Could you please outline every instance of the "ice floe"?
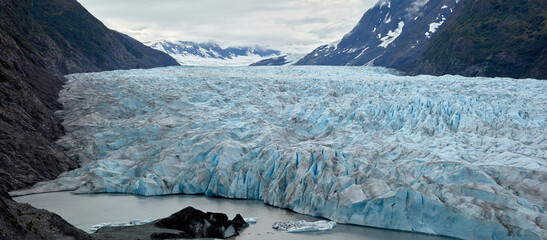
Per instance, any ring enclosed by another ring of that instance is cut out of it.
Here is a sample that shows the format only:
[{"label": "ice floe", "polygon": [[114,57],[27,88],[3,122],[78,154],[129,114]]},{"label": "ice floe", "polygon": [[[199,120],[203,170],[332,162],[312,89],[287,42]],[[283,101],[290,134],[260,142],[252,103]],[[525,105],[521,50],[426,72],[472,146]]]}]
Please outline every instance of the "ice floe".
[{"label": "ice floe", "polygon": [[323,220],[312,222],[308,222],[304,220],[298,221],[276,222],[271,226],[275,229],[280,230],[285,230],[290,233],[308,232],[319,231],[330,231],[336,226],[336,222],[332,221],[327,221]]}]

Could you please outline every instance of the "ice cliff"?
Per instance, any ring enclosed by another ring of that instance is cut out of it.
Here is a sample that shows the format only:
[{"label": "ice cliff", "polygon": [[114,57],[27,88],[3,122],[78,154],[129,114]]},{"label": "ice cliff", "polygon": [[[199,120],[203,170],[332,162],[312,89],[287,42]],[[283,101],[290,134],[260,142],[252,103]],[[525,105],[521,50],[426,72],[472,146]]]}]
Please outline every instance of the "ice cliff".
[{"label": "ice cliff", "polygon": [[60,100],[66,108],[58,113],[63,118],[67,134],[59,142],[83,163],[81,168],[64,174],[56,180],[40,184],[30,191],[75,190],[79,193],[98,192],[115,192],[145,195],[158,195],[183,193],[262,200],[266,203],[311,215],[324,217],[338,222],[472,239],[503,239],[508,238],[543,239],[547,237],[547,217],[545,213],[547,194],[547,82],[535,80],[419,76],[414,77],[398,76],[383,68],[341,67],[250,67],[234,68],[174,67],[149,70],[117,71],[71,75]]}]

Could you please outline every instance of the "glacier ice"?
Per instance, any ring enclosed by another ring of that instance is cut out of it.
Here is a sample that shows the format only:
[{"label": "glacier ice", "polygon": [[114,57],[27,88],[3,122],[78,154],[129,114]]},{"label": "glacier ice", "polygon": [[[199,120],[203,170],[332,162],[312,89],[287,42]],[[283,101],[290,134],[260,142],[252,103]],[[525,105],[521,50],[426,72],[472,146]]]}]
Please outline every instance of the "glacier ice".
[{"label": "glacier ice", "polygon": [[244,218],[244,221],[250,224],[256,224],[258,221],[257,217],[250,217],[248,218]]},{"label": "glacier ice", "polygon": [[308,222],[304,220],[298,221],[276,222],[271,226],[275,229],[280,230],[285,230],[290,233],[308,232],[319,231],[330,231],[336,226],[336,222],[332,221],[327,221],[323,220],[312,222]]},{"label": "glacier ice", "polygon": [[547,82],[529,79],[469,78],[458,76],[398,76],[384,68],[344,67],[178,67],[69,75],[60,99],[66,108],[59,112],[68,133],[58,142],[82,163],[81,168],[65,173],[55,180],[38,184],[28,192],[60,190],[74,190],[78,193],[113,192],[143,195],[192,194],[261,200],[272,205],[339,222],[471,239],[546,238],[547,217],[545,213],[547,194]]},{"label": "glacier ice", "polygon": [[142,225],[150,223],[154,221],[151,217],[150,219],[141,220],[139,219],[135,219],[128,222],[117,222],[113,223],[109,222],[96,224],[94,225],[90,228],[90,232],[94,233],[95,232],[99,229],[103,227],[112,226],[112,227],[127,226],[133,226]]}]

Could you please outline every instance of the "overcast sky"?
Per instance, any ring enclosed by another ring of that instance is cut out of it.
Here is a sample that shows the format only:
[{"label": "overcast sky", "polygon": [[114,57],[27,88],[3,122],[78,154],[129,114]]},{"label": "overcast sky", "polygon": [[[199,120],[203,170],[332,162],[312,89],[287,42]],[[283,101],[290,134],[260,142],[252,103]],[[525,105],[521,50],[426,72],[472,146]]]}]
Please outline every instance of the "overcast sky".
[{"label": "overcast sky", "polygon": [[222,46],[262,45],[288,52],[309,52],[319,45],[331,42],[339,39],[353,28],[364,13],[378,1],[376,0],[163,0],[159,1],[145,0],[78,0],[82,5],[109,28],[125,33],[141,41],[148,41],[161,39],[206,42],[212,41],[218,43]]}]

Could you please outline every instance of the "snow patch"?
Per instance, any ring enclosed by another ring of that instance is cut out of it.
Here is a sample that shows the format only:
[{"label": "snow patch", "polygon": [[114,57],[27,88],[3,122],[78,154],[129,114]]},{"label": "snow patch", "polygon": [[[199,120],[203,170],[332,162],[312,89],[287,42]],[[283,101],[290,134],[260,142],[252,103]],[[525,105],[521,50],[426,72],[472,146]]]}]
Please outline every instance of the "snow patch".
[{"label": "snow patch", "polygon": [[382,8],[382,7],[387,5],[388,8],[391,8],[391,2],[387,0],[381,0],[379,1],[380,5],[379,7]]},{"label": "snow patch", "polygon": [[361,57],[369,48],[370,47],[366,47],[366,48],[362,50],[360,54],[355,57],[354,59],[357,59]]},{"label": "snow patch", "polygon": [[388,48],[386,47],[399,37],[402,32],[404,26],[404,22],[402,21],[401,20],[398,24],[398,28],[393,31],[390,30],[387,34],[387,35],[381,38],[382,43],[377,46],[381,47]]},{"label": "snow patch", "polygon": [[331,50],[333,51],[335,50],[339,47],[338,46],[342,39],[339,39],[339,40],[332,42],[326,45],[328,49],[329,48],[335,48]]},{"label": "snow patch", "polygon": [[430,24],[429,25],[429,31],[425,33],[425,35],[427,38],[431,38],[431,35],[435,33],[440,26],[445,22],[446,18],[443,16],[441,16],[441,18],[436,20],[440,22],[434,22]]}]

